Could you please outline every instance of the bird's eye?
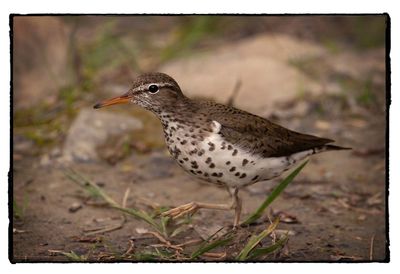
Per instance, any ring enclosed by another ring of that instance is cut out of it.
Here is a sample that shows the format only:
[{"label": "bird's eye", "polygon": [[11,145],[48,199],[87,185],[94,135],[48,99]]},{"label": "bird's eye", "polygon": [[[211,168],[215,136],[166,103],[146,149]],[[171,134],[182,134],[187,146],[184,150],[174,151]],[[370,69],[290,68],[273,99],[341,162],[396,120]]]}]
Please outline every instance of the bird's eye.
[{"label": "bird's eye", "polygon": [[149,92],[154,93],[155,93],[159,91],[159,87],[158,86],[153,84],[154,85],[150,85],[148,89],[149,89]]}]

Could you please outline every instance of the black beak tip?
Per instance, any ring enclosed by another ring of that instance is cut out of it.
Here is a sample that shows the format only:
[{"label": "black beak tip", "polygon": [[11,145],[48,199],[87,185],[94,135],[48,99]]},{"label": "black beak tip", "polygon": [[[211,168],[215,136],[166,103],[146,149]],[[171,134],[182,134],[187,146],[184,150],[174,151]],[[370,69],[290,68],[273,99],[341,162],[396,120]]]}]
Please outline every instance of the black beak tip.
[{"label": "black beak tip", "polygon": [[94,109],[98,109],[102,107],[102,104],[100,103],[98,103],[93,106]]}]

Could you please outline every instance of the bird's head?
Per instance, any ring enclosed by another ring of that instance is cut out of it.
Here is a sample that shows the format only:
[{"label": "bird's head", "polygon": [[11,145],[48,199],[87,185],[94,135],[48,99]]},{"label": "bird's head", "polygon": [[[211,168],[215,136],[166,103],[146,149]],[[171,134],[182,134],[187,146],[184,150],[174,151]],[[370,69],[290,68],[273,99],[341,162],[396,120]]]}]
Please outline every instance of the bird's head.
[{"label": "bird's head", "polygon": [[120,96],[104,100],[98,103],[94,106],[95,109],[118,104],[122,104],[133,103],[156,113],[162,112],[161,111],[166,108],[172,108],[184,97],[180,88],[176,81],[171,77],[166,74],[156,72],[158,73],[146,73],[141,75],[136,78],[128,92]]}]

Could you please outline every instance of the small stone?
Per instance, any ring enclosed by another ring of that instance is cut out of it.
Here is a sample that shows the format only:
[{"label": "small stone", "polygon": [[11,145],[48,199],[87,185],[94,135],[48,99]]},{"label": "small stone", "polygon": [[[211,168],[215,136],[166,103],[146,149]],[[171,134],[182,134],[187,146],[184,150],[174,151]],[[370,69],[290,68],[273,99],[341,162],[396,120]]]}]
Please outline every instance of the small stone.
[{"label": "small stone", "polygon": [[45,167],[50,165],[51,163],[50,156],[47,154],[43,155],[40,159],[40,166],[41,166]]},{"label": "small stone", "polygon": [[96,149],[99,146],[103,144],[112,136],[123,134],[128,131],[142,128],[142,123],[138,120],[131,116],[98,111],[91,109],[83,109],[72,124],[69,130],[64,144],[62,161],[65,162],[73,161],[80,162],[84,162],[95,161],[99,159]]},{"label": "small stone", "polygon": [[62,152],[60,148],[57,147],[55,148],[52,150],[51,149],[50,156],[53,158],[58,157],[62,155]]},{"label": "small stone", "polygon": [[76,202],[75,202],[69,207],[69,211],[70,213],[74,213],[76,212],[82,208],[82,205],[80,203]]}]

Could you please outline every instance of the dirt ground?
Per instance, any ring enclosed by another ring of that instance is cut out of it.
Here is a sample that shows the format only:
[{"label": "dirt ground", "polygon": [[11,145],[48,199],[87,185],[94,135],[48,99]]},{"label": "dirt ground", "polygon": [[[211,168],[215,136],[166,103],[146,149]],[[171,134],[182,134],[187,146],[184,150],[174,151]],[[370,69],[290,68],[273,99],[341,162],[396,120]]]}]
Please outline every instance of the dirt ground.
[{"label": "dirt ground", "polygon": [[[246,84],[257,87],[259,76],[245,82],[237,97],[254,99],[232,101],[235,106],[245,103],[251,109],[251,105],[260,104],[254,112],[291,129],[333,139],[339,145],[353,148],[348,151],[336,151],[315,155],[296,178],[272,204],[257,222],[230,232],[230,226],[233,221],[233,212],[201,210],[191,217],[182,218],[165,226],[168,235],[162,235],[146,222],[107,205],[92,193],[69,178],[71,170],[88,180],[120,205],[142,210],[158,221],[157,212],[192,201],[222,203],[229,201],[229,194],[225,189],[197,181],[180,169],[165,149],[161,126],[154,116],[133,106],[103,110],[107,113],[124,113],[138,120],[142,126],[111,138],[94,147],[99,158],[88,161],[61,161],[66,149],[65,143],[71,143],[70,128],[83,108],[91,106],[105,94],[87,93],[81,97],[65,97],[62,105],[50,101],[51,111],[45,113],[39,108],[22,112],[18,110],[14,114],[12,182],[13,208],[11,247],[11,262],[47,261],[52,262],[77,261],[234,261],[251,237],[264,231],[276,217],[280,215],[280,221],[274,232],[259,243],[256,247],[268,247],[283,236],[288,237],[288,241],[275,251],[253,259],[263,261],[384,261],[388,259],[386,180],[386,121],[385,68],[382,47],[376,53],[357,55],[355,50],[340,58],[328,53],[330,65],[335,62],[340,73],[317,59],[302,59],[290,65],[279,59],[279,72],[274,72],[274,63],[270,63],[271,75],[264,76],[275,79],[274,73],[279,73],[283,80],[288,75],[293,75],[289,86],[277,81],[278,87],[289,89],[298,85],[304,87],[294,95],[274,93],[273,98],[286,97],[283,101],[275,101],[267,111],[258,96],[269,96],[258,89],[246,88]],[[242,220],[253,213],[285,175],[277,179],[258,183],[240,191],[243,202]],[[133,74],[124,64],[93,73],[103,80],[92,83],[92,90],[114,77],[119,85]],[[195,258],[190,256],[207,240],[224,233],[231,236],[229,241]],[[94,18],[81,34],[82,42],[93,36],[99,19]],[[324,92],[340,81],[340,89],[367,91],[363,93]],[[252,55],[247,59],[244,49],[242,58],[251,70],[251,63],[265,65]],[[231,42],[213,38],[222,49],[227,44],[229,58]],[[180,67],[189,85],[191,71],[175,63],[174,67]],[[307,93],[308,89],[321,82],[323,92]],[[35,124],[37,111],[51,122]],[[226,94],[218,94],[220,100],[229,101],[230,89]],[[354,68],[355,60],[362,63],[357,68],[367,67],[367,73]],[[116,25],[118,30],[129,23],[122,20]],[[317,24],[321,30],[314,33],[326,33],[322,23]],[[283,41],[275,45],[280,55]],[[296,19],[282,29],[290,30]],[[288,51],[297,41],[285,44]],[[358,78],[358,74],[365,75],[368,81]],[[121,88],[117,83],[114,87],[117,94]],[[255,51],[256,43],[251,44],[250,51]],[[243,36],[234,35],[234,42]],[[310,40],[320,40],[318,34]],[[219,61],[211,55],[210,61]],[[348,37],[355,36],[349,30]]]}]

